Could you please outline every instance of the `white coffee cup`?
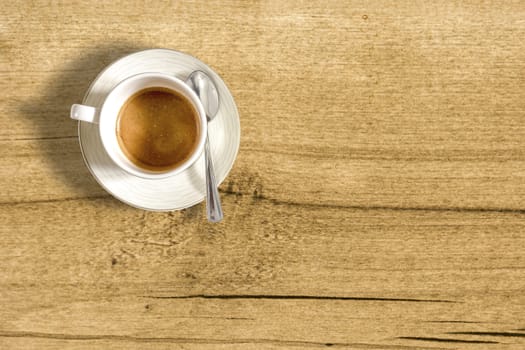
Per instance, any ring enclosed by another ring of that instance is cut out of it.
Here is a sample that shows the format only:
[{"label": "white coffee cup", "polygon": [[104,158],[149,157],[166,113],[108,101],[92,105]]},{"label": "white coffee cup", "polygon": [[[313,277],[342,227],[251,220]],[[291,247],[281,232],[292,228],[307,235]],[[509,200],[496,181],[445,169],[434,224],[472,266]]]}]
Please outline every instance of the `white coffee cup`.
[{"label": "white coffee cup", "polygon": [[[91,106],[76,104],[72,105],[70,118],[81,121],[98,124],[99,132],[104,149],[117,166],[131,174],[140,177],[150,179],[159,179],[179,174],[197,161],[203,151],[207,133],[207,125],[206,114],[199,98],[193,90],[180,79],[166,74],[153,72],[138,74],[130,77],[121,82],[110,91],[103,103],[101,108],[97,109]],[[118,114],[121,108],[129,98],[139,91],[151,87],[167,88],[175,91],[187,98],[198,113],[199,132],[197,145],[188,159],[175,168],[167,171],[154,171],[139,167],[126,157],[119,145],[117,133]]]}]

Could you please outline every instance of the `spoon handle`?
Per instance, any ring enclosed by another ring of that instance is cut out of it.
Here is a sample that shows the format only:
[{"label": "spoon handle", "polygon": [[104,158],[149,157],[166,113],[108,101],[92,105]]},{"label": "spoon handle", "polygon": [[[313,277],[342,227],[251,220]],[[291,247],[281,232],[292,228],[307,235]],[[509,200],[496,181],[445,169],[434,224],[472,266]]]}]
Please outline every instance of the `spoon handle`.
[{"label": "spoon handle", "polygon": [[223,218],[223,213],[216,181],[215,176],[211,154],[209,144],[208,136],[207,135],[205,145],[205,156],[206,178],[206,197],[207,217],[210,222],[220,222]]}]

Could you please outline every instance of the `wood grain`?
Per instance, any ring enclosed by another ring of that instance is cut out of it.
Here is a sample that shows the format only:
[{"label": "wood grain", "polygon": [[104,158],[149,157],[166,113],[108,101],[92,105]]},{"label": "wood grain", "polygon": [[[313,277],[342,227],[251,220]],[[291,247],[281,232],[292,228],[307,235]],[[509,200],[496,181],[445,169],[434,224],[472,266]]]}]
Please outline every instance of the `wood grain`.
[{"label": "wood grain", "polygon": [[[523,349],[525,345],[525,3],[518,1],[416,2],[260,1],[225,1],[196,2],[5,2],[0,9],[0,188],[0,349],[268,349],[311,348],[386,349]],[[230,87],[240,110],[242,131],[241,148],[232,172],[220,188],[226,219],[219,226],[206,223],[203,205],[172,213],[150,213],[131,208],[110,197],[89,175],[78,148],[76,124],[67,119],[70,105],[80,101],[91,81],[105,65],[128,53],[150,47],[166,47],[190,53],[212,66]]]}]

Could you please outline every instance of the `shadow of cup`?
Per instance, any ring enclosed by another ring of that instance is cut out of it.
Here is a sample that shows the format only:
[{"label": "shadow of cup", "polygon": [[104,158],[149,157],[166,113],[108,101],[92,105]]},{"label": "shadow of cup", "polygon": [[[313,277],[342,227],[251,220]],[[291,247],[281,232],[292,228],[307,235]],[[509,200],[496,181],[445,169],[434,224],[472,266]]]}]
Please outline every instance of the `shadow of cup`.
[{"label": "shadow of cup", "polygon": [[147,48],[129,43],[115,42],[102,45],[88,50],[77,59],[70,62],[56,72],[52,73],[48,83],[40,96],[23,102],[20,107],[21,114],[35,125],[35,139],[41,152],[57,180],[67,186],[74,197],[89,197],[106,195],[105,191],[95,182],[84,163],[78,141],[78,123],[69,118],[71,105],[75,103],[82,103],[83,97],[92,82],[105,67],[117,59],[133,52],[142,50]]}]

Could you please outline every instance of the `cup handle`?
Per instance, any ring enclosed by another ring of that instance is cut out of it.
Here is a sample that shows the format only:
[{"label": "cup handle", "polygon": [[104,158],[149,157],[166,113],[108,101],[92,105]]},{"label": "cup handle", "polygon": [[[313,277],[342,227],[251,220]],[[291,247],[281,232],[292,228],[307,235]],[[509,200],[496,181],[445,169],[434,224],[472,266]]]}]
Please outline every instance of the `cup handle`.
[{"label": "cup handle", "polygon": [[78,104],[73,104],[71,108],[70,114],[70,118],[75,120],[88,122],[98,124],[98,118],[99,114],[96,108],[90,106]]}]

